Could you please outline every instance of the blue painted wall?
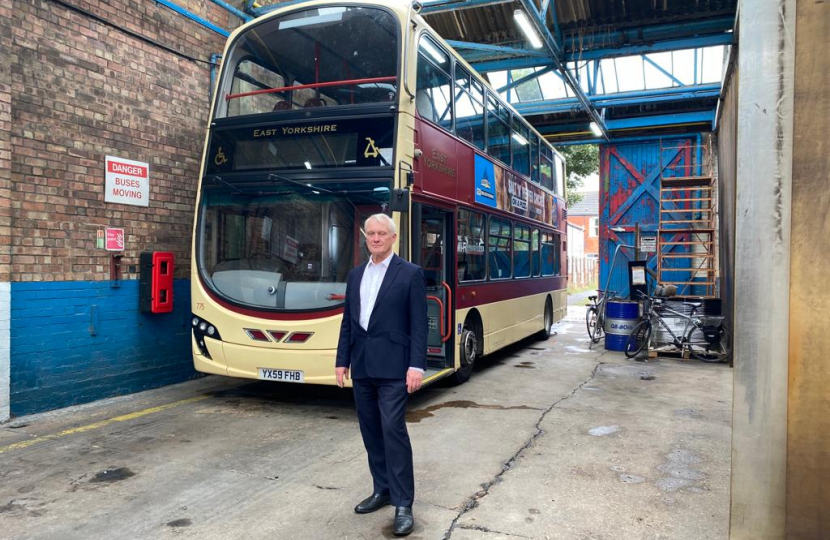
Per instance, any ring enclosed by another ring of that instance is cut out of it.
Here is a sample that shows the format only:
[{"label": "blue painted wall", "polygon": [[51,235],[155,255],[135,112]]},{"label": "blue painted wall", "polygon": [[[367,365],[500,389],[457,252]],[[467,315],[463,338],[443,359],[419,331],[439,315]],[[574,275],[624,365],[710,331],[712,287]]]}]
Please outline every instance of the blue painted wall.
[{"label": "blue painted wall", "polygon": [[[174,284],[174,313],[150,315],[138,313],[138,280],[121,281],[121,288],[111,288],[108,281],[45,282],[12,282],[11,287],[11,414],[15,416],[35,413],[172,384],[200,376],[193,368],[190,347],[190,280],[176,280]],[[92,325],[95,335],[90,334]]]}]

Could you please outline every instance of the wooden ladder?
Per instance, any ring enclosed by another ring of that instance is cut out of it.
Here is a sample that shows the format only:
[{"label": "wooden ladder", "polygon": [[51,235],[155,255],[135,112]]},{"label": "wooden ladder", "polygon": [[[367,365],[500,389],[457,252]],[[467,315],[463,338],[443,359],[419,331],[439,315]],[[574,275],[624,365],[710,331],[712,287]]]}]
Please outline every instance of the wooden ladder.
[{"label": "wooden ladder", "polygon": [[676,286],[678,296],[715,297],[716,269],[716,204],[715,182],[712,168],[704,163],[695,166],[685,165],[673,169],[671,165],[661,170],[658,237],[657,242],[657,270],[659,283],[666,285],[671,284]]}]

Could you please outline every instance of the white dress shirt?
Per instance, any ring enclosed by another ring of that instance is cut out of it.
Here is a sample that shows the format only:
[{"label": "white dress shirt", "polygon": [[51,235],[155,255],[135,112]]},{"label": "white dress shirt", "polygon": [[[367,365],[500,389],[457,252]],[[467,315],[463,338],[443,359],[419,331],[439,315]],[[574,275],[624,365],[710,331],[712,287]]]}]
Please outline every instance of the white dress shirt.
[{"label": "white dress shirt", "polygon": [[394,253],[393,253],[379,263],[375,264],[371,257],[364,271],[360,286],[360,311],[359,324],[363,329],[368,331],[369,322],[377,297],[380,288]]},{"label": "white dress shirt", "polygon": [[[368,326],[375,303],[384,278],[394,253],[392,253],[377,265],[370,256],[369,262],[368,262],[363,274],[360,285],[360,311],[359,324],[363,329],[368,331]],[[412,369],[423,373],[422,369],[414,367],[409,367]]]}]

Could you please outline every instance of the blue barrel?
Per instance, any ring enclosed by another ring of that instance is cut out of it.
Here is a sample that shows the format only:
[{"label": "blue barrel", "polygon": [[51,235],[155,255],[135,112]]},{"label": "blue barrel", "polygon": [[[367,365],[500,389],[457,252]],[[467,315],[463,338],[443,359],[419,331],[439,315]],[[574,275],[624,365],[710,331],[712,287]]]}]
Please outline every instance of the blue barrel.
[{"label": "blue barrel", "polygon": [[639,318],[639,303],[635,302],[614,301],[610,301],[606,303],[605,336],[605,348],[608,350],[619,351],[623,351],[625,346],[625,342],[637,323]]}]

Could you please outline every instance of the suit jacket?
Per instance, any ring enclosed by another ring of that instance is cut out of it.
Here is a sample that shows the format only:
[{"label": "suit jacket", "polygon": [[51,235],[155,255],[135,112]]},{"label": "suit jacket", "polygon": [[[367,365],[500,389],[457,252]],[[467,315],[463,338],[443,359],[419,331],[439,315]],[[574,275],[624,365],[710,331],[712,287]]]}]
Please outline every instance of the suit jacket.
[{"label": "suit jacket", "polygon": [[356,267],[348,275],[345,302],[336,359],[336,367],[350,367],[350,376],[354,379],[366,378],[405,379],[408,367],[426,368],[427,344],[427,313],[425,279],[422,268],[393,255],[383,280],[366,331],[359,324],[361,300],[359,287],[367,264]]}]

